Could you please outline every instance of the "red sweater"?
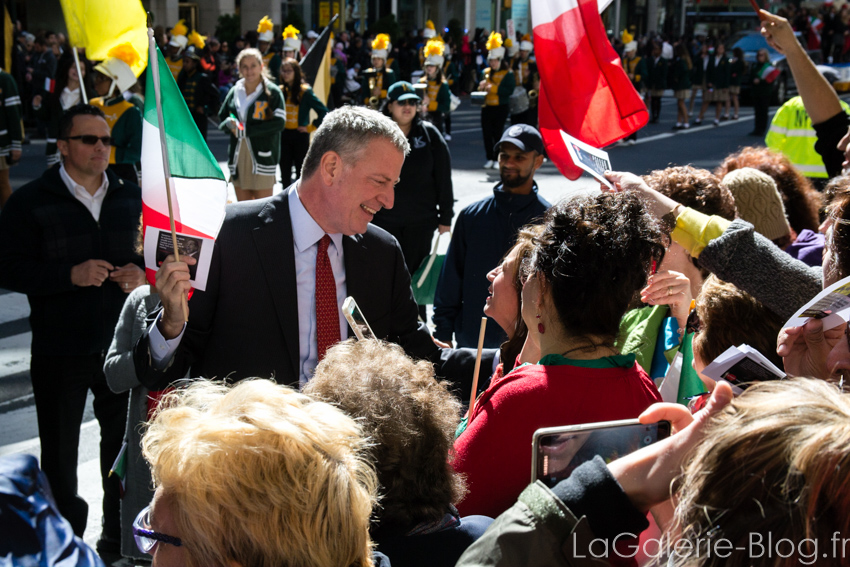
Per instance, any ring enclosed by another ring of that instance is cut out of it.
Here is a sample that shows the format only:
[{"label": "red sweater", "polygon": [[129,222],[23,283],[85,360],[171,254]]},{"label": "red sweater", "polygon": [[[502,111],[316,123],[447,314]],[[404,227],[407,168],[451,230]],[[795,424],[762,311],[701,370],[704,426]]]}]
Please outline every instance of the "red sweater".
[{"label": "red sweater", "polygon": [[[494,381],[479,398],[466,429],[455,441],[454,469],[466,476],[469,492],[457,507],[462,516],[478,514],[495,518],[514,504],[521,491],[530,483],[532,435],[538,428],[635,418],[651,404],[662,401],[656,386],[636,361],[629,367],[589,368],[567,365],[528,365],[515,369],[507,375]],[[615,358],[622,360],[627,354]]]}]

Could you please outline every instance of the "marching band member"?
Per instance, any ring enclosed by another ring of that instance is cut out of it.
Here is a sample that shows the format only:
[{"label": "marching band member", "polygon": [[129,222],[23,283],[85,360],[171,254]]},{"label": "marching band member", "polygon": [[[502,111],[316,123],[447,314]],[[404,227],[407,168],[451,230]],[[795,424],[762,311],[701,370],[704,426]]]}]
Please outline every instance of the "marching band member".
[{"label": "marching band member", "polygon": [[428,41],[424,49],[426,58],[424,64],[425,75],[421,78],[419,82],[426,85],[426,96],[422,104],[426,106],[428,120],[442,133],[444,129],[444,119],[450,110],[451,100],[449,86],[443,75],[442,68],[444,61],[444,54],[445,45],[440,39],[433,39]]},{"label": "marching band member", "polygon": [[387,61],[388,53],[391,47],[390,39],[387,34],[378,34],[372,43],[372,49],[371,58],[373,67],[364,72],[363,83],[361,91],[363,95],[363,102],[376,110],[387,96],[387,88],[396,82],[397,78],[393,70],[387,67]]},{"label": "marching band member", "polygon": [[259,35],[258,40],[258,48],[263,57],[263,66],[267,69],[270,76],[276,81],[278,76],[281,62],[281,56],[276,53],[272,47],[274,24],[268,16],[264,16],[258,24],[257,31]]},{"label": "marching band member", "polygon": [[171,38],[167,46],[167,53],[166,62],[176,82],[176,80],[182,67],[182,51],[187,47],[188,41],[187,35],[189,30],[182,18],[170,31]]},{"label": "marching band member", "polygon": [[132,102],[125,100],[123,93],[128,90],[135,84],[137,79],[131,68],[139,58],[139,54],[129,42],[117,46],[109,51],[107,59],[95,66],[94,82],[95,90],[100,97],[89,100],[90,104],[99,108],[103,111],[111,132],[112,141],[109,157],[109,168],[120,177],[135,184],[139,183],[138,171],[135,165],[140,161],[142,142],[142,114]]},{"label": "marching band member", "polygon": [[282,35],[284,42],[282,51],[283,53],[283,59],[290,58],[300,62],[301,56],[301,46],[302,42],[299,36],[300,31],[291,25],[288,25]]},{"label": "marching band member", "polygon": [[516,86],[516,80],[505,59],[505,51],[500,33],[492,32],[489,37],[487,43],[489,67],[484,71],[484,77],[479,86],[479,91],[487,92],[481,115],[481,124],[484,144],[487,160],[483,167],[487,169],[498,169],[498,162],[495,147],[501,137],[509,111],[509,99]]},{"label": "marching band member", "polygon": [[[281,150],[280,155],[281,181],[285,188],[291,182],[291,169],[294,164],[296,172],[294,178],[299,179],[301,172],[301,167],[308,150],[310,139],[310,132],[319,126],[328,110],[308,84],[304,81],[300,65],[294,58],[286,58],[281,65],[280,86],[285,100],[286,120],[284,129],[281,133]],[[310,120],[310,110],[314,110],[318,116],[311,124]]]}]

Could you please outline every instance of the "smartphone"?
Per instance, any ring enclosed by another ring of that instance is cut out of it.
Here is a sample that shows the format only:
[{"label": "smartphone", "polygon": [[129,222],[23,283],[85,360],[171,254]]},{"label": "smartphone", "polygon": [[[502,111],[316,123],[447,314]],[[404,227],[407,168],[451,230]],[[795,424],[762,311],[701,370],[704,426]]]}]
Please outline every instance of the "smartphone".
[{"label": "smartphone", "polygon": [[667,420],[651,424],[642,424],[636,419],[593,423],[577,425],[538,429],[533,436],[533,441],[531,482],[541,480],[550,488],[569,476],[575,468],[599,455],[607,463],[668,437],[671,431],[670,424]]},{"label": "smartphone", "polygon": [[376,338],[372,330],[353,297],[349,296],[344,300],[342,308],[343,314],[354,332],[359,341],[365,338]]}]

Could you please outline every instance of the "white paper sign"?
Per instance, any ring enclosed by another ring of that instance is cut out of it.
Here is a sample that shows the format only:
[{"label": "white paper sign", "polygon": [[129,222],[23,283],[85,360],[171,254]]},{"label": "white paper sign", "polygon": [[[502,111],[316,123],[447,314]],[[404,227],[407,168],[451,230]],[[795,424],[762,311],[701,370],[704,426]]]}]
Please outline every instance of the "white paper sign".
[{"label": "white paper sign", "polygon": [[[196,260],[196,264],[190,267],[190,283],[196,289],[203,291],[207,282],[215,240],[191,235],[184,234],[177,232],[178,250],[181,257],[190,256]],[[150,227],[146,229],[144,241],[144,253],[146,269],[158,270],[164,260],[168,255],[173,254],[173,242],[171,232]]]},{"label": "white paper sign", "polygon": [[784,328],[802,326],[811,318],[817,318],[822,320],[824,330],[832,329],[842,324],[850,318],[850,276],[839,281],[825,289],[802,307],[785,323]]},{"label": "white paper sign", "polygon": [[576,166],[586,171],[592,176],[608,187],[613,188],[612,184],[603,176],[605,171],[612,171],[611,163],[607,152],[593,147],[573,137],[562,130],[560,132],[571,158]]}]

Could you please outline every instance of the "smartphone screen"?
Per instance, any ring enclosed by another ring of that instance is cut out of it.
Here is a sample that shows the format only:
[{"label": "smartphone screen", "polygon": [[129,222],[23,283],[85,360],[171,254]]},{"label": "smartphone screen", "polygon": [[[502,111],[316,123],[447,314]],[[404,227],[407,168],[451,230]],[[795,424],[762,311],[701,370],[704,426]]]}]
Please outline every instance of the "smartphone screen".
[{"label": "smartphone screen", "polygon": [[635,419],[625,424],[611,425],[601,424],[587,424],[570,428],[561,428],[565,431],[553,433],[536,434],[534,442],[535,453],[534,458],[535,480],[541,480],[550,488],[569,476],[575,468],[598,455],[607,463],[670,436],[670,422],[663,421],[653,424],[639,424]]},{"label": "smartphone screen", "polygon": [[365,318],[359,308],[354,298],[349,296],[344,300],[342,309],[344,316],[359,340],[367,338],[374,338],[374,334]]}]

